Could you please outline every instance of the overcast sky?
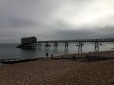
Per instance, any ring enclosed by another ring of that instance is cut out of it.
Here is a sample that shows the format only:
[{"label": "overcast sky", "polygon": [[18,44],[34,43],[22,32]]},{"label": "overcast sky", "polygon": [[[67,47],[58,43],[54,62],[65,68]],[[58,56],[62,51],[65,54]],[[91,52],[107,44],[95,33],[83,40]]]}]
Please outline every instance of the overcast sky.
[{"label": "overcast sky", "polygon": [[35,36],[39,39],[37,40],[52,40],[71,39],[94,38],[98,38],[103,37],[101,38],[110,37],[114,37],[114,0],[0,0],[0,41],[1,43],[8,42],[20,42],[20,39],[23,37]]}]

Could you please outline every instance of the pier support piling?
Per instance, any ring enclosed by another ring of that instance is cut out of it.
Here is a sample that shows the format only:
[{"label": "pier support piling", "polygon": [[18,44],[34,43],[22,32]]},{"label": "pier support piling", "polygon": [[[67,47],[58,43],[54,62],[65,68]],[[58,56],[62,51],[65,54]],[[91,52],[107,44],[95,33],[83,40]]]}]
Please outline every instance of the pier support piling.
[{"label": "pier support piling", "polygon": [[85,45],[81,42],[79,42],[77,46],[78,46],[78,52],[82,52],[82,46]]},{"label": "pier support piling", "polygon": [[41,43],[38,43],[37,46],[40,47],[41,47]]},{"label": "pier support piling", "polygon": [[48,42],[45,43],[45,48],[48,47]]},{"label": "pier support piling", "polygon": [[94,41],[94,48],[95,46],[94,52],[99,52],[99,46],[102,45],[102,44],[96,41],[95,43]]},{"label": "pier support piling", "polygon": [[68,48],[69,43],[67,42],[65,42],[65,48]]},{"label": "pier support piling", "polygon": [[57,42],[54,42],[54,48],[57,48],[57,44],[58,46]]}]

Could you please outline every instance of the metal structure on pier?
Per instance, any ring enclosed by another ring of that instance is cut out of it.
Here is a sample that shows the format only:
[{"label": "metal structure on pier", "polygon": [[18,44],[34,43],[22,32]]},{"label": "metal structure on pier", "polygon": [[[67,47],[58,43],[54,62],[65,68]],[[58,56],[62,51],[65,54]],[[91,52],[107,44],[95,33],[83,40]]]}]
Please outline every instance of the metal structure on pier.
[{"label": "metal structure on pier", "polygon": [[83,46],[87,43],[93,44],[94,48],[94,52],[99,52],[99,48],[102,44],[106,42],[111,43],[109,42],[114,42],[114,38],[103,38],[99,39],[83,39],[69,40],[57,40],[43,41],[39,41],[35,42],[37,41],[27,44],[22,44],[19,46],[17,47],[24,48],[29,48],[29,47],[34,49],[37,48],[41,48],[43,43],[44,45],[45,43],[45,48],[47,48],[52,45],[49,45],[53,43],[54,48],[56,49],[58,47],[59,43],[64,43],[66,49],[67,48],[68,48],[70,43],[76,43],[76,46],[78,46],[78,52],[82,52],[83,48]]}]

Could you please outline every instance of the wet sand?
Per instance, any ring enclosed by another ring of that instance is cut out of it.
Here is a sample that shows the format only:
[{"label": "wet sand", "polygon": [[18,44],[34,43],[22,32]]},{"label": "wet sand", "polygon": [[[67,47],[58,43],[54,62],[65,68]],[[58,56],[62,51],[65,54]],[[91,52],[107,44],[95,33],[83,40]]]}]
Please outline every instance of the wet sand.
[{"label": "wet sand", "polygon": [[[49,58],[44,58],[46,59],[42,59],[33,61],[19,63],[11,64],[6,64],[0,65],[0,85],[114,85],[114,59],[108,60],[99,61],[85,62],[81,62],[77,60],[67,59],[57,59],[57,60]],[[114,52],[109,51],[109,52],[91,53],[86,53],[70,54],[62,56],[64,57],[72,57],[73,55],[76,57],[83,57],[86,55],[96,55],[110,57],[114,57]]]}]

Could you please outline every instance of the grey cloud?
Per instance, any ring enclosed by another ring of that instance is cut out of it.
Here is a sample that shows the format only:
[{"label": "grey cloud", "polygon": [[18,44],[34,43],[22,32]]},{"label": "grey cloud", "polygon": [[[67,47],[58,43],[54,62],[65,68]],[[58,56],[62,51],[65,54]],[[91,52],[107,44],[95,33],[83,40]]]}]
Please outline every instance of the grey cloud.
[{"label": "grey cloud", "polygon": [[[13,42],[19,42],[21,37],[34,36],[35,36],[40,40],[49,40],[68,39],[89,38],[104,37],[114,37],[113,32],[114,32],[113,23],[111,27],[109,22],[109,26],[105,25],[105,27],[101,28],[100,29],[97,23],[95,27],[89,27],[92,25],[90,24],[89,24],[86,26],[82,24],[82,27],[75,26],[71,26],[68,21],[68,19],[72,20],[70,21],[74,20],[74,18],[70,19],[70,17],[74,16],[75,15],[76,17],[80,17],[80,13],[84,13],[82,12],[87,10],[83,8],[87,8],[85,7],[89,6],[91,7],[91,3],[95,3],[99,1],[93,0],[0,0],[0,42],[8,42],[6,41]],[[109,20],[113,21],[114,20],[113,18],[109,19]],[[114,17],[113,15],[110,15],[109,17]],[[106,20],[104,19],[101,20],[102,23],[103,21],[102,20]],[[80,28],[78,29],[74,30],[76,29],[74,28]],[[86,28],[90,28],[89,29],[86,30]],[[91,30],[91,28],[95,29],[93,30]],[[81,17],[79,20],[82,19]],[[77,21],[76,25],[78,23]],[[103,0],[99,0],[101,1]],[[109,0],[105,0],[107,1]],[[81,14],[83,15],[85,14]],[[107,17],[108,19],[108,15]],[[93,21],[92,23],[94,23]],[[64,11],[65,10],[67,11]],[[72,11],[69,11],[70,10]]]},{"label": "grey cloud", "polygon": [[34,26],[38,26],[38,23],[37,23],[33,21],[22,19],[18,18],[8,17],[7,19],[3,19],[0,24],[0,29],[5,29],[9,28],[12,29],[13,27],[13,29],[17,28],[17,27],[21,29],[23,27],[28,27],[32,26],[30,27]]},{"label": "grey cloud", "polygon": [[58,38],[59,39],[67,39],[65,40],[72,39],[70,40],[75,39],[87,39],[91,38],[89,39],[95,38],[93,39],[98,38],[114,38],[114,27],[109,27],[99,28],[98,30],[98,28],[95,30],[87,30],[85,26],[85,30],[61,30],[55,33],[56,34],[52,36],[56,38],[54,39]]}]

